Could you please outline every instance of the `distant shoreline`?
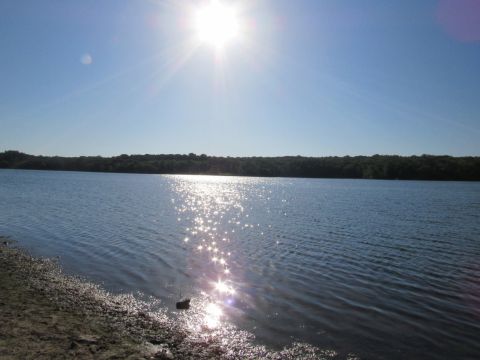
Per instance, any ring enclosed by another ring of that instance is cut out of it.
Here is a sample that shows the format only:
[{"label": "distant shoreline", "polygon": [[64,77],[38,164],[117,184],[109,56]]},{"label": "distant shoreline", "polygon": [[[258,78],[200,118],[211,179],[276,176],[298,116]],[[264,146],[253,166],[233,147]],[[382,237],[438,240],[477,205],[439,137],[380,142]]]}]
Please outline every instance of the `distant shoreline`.
[{"label": "distant shoreline", "polygon": [[42,170],[123,173],[205,175],[271,177],[351,179],[410,180],[480,181],[480,157],[460,157],[425,155],[417,156],[376,155],[372,156],[316,157],[289,156],[281,157],[216,157],[192,154],[184,155],[123,155],[112,157],[89,156],[73,157],[43,156],[31,155],[15,151],[6,151],[0,154],[0,168],[7,169]]}]

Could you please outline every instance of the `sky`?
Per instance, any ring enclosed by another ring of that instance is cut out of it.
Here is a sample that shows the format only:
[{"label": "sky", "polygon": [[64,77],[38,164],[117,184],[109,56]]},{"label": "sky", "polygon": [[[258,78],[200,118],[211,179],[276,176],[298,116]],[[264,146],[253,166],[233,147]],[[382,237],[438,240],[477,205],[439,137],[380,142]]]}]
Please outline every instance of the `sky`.
[{"label": "sky", "polygon": [[417,154],[480,155],[480,0],[223,0],[222,5],[235,10],[236,18],[241,26],[241,34],[220,49],[198,40],[194,16],[206,1],[128,0],[0,0],[0,150],[16,150],[33,154],[73,156],[90,155],[205,153],[220,156],[281,156],[285,155],[330,156],[386,154],[412,155]]}]

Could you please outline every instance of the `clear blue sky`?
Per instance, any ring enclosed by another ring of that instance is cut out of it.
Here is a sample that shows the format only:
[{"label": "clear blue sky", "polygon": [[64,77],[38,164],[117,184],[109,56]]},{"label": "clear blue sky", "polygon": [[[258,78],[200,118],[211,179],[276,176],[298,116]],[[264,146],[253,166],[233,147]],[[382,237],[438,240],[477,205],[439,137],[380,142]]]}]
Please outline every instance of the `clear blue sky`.
[{"label": "clear blue sky", "polygon": [[39,0],[1,0],[0,5],[0,151],[14,149],[34,154],[61,155],[114,155],[124,153],[200,153],[235,156],[292,155],[323,156],[327,155],[418,154],[480,155],[480,0],[259,0],[237,1],[246,28],[243,41],[229,44],[220,62],[210,46],[191,47],[190,8],[200,1],[108,0],[57,1]]}]

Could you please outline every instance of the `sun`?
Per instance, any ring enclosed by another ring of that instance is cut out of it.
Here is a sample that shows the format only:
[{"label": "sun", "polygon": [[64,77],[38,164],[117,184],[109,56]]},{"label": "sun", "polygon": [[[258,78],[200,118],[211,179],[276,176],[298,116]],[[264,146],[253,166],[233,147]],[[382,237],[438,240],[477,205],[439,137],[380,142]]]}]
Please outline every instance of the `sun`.
[{"label": "sun", "polygon": [[238,12],[236,11],[235,7],[227,5],[218,0],[212,0],[196,10],[194,17],[194,27],[197,38],[202,43],[207,44],[218,50],[220,50],[224,48],[234,40],[239,38],[241,30]]}]

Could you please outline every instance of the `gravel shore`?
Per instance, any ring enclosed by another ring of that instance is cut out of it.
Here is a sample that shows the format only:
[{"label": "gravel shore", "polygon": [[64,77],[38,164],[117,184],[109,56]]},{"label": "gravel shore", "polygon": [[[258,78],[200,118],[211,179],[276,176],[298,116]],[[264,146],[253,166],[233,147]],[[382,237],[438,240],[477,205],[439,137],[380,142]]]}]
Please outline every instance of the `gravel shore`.
[{"label": "gravel shore", "polygon": [[[62,359],[66,358],[87,359],[213,359],[340,359],[336,352],[322,350],[306,345],[296,344],[281,351],[271,351],[264,347],[252,345],[250,337],[239,331],[224,337],[221,330],[214,332],[203,331],[196,333],[182,325],[181,321],[172,319],[163,312],[148,312],[148,306],[130,295],[112,295],[98,286],[74,277],[63,274],[59,266],[52,260],[35,258],[10,244],[8,239],[0,237],[0,359]],[[355,359],[353,355],[346,359]]]}]

